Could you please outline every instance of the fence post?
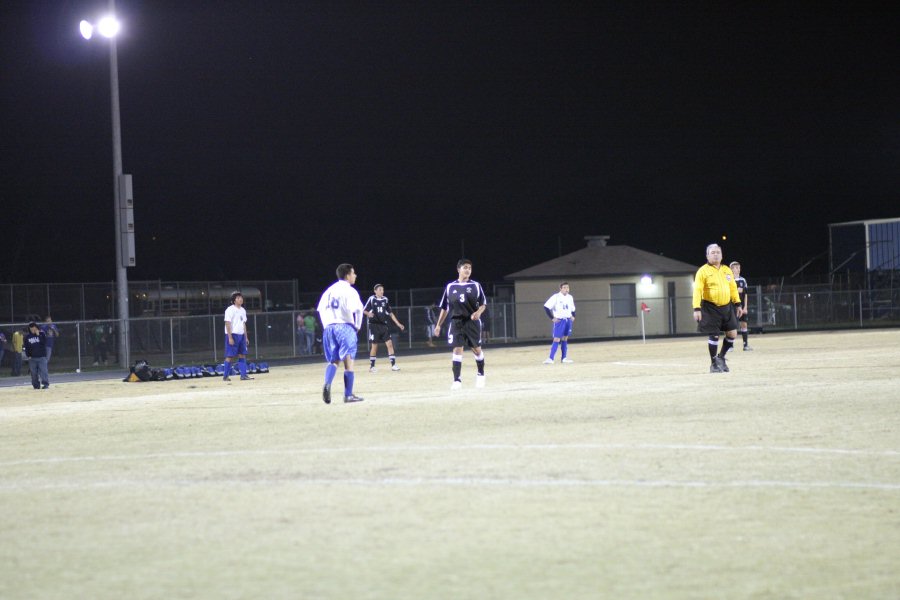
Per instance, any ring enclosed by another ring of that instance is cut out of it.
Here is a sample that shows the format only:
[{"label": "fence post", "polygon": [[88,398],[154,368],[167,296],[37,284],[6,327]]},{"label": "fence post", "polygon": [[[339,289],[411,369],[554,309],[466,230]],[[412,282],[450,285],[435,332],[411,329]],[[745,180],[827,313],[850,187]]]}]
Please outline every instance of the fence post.
[{"label": "fence post", "polygon": [[80,341],[81,337],[80,332],[80,322],[76,322],[75,327],[76,327],[77,357],[77,372],[81,373],[82,363],[81,343]]},{"label": "fence post", "polygon": [[170,317],[169,321],[170,337],[170,365],[174,367],[175,366],[174,355],[175,357],[174,348],[174,319]]},{"label": "fence post", "polygon": [[798,314],[797,293],[793,291],[792,297],[793,295],[793,305],[794,327],[796,331],[798,328]]},{"label": "fence post", "polygon": [[412,315],[413,309],[412,305],[407,307],[407,329],[408,345],[408,349],[411,349],[413,345],[413,319]]},{"label": "fence post", "polygon": [[863,328],[863,291],[861,288],[858,293],[859,293],[859,310],[860,328]]},{"label": "fence post", "polygon": [[[257,328],[258,318],[257,320],[258,315],[254,313],[254,346],[256,349],[256,359],[258,360],[259,356],[258,341],[258,326]],[[249,349],[248,352],[249,355]]]},{"label": "fence post", "polygon": [[216,335],[215,330],[215,317],[211,315],[210,317],[211,321],[212,344],[213,346],[214,362],[216,363],[218,362],[217,351]]}]

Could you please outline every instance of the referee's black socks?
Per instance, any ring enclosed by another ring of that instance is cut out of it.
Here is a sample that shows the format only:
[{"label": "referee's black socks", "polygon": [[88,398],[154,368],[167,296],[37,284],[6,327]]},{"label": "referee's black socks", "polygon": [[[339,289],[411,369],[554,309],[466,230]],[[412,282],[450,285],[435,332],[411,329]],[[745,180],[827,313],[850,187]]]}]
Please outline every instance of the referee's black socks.
[{"label": "referee's black socks", "polygon": [[724,358],[727,352],[732,348],[734,344],[734,340],[732,338],[726,337],[723,343],[721,352],[719,354],[720,357]]},{"label": "referee's black socks", "polygon": [[714,362],[717,354],[718,348],[719,337],[716,335],[710,335],[708,339],[708,348],[711,360]]}]

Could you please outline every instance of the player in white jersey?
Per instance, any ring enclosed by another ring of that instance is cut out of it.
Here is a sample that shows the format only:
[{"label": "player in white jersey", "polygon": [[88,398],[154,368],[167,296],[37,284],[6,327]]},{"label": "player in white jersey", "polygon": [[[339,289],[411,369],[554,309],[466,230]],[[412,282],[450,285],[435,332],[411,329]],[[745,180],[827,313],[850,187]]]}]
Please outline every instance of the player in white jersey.
[{"label": "player in white jersey", "polygon": [[364,399],[353,395],[354,374],[353,366],[357,350],[358,332],[361,326],[364,308],[358,292],[352,287],[357,278],[354,267],[347,263],[342,263],[336,270],[338,281],[325,290],[317,306],[324,330],[322,342],[324,354],[327,362],[323,392],[323,401],[329,405],[331,401],[331,386],[339,364],[344,362],[344,384],[345,388],[344,403],[358,402]]},{"label": "player in white jersey", "polygon": [[559,287],[559,292],[550,297],[544,305],[544,310],[553,323],[552,340],[549,356],[543,364],[553,364],[557,348],[561,349],[561,363],[568,363],[575,362],[567,357],[568,339],[571,334],[575,318],[575,299],[571,296],[568,282],[562,282]]},{"label": "player in white jersey", "polygon": [[241,380],[251,380],[247,373],[246,353],[248,353],[247,318],[246,311],[243,307],[243,297],[241,293],[236,291],[231,294],[232,304],[226,309],[224,317],[225,323],[225,348],[224,381],[230,381],[231,363],[234,357],[238,358],[238,368]]}]

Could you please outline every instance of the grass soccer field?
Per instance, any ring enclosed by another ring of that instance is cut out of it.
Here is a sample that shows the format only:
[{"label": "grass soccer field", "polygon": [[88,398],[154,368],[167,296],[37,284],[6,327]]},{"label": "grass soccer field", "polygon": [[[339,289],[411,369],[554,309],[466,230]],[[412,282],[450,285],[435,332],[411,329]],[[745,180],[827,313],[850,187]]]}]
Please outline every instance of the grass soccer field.
[{"label": "grass soccer field", "polygon": [[0,388],[0,598],[315,598],[341,599],[588,598],[899,598],[900,579],[900,330],[754,336],[755,351],[730,353],[731,374],[709,374],[705,338],[570,344],[571,364],[542,365],[548,346],[486,347],[487,388],[475,390],[472,354],[464,358],[464,390],[450,393],[450,353],[397,357],[402,370],[391,373],[382,354],[376,374],[359,361],[355,390],[366,402],[326,405],[320,400],[324,364],[276,367],[252,381],[224,383],[218,378],[150,383],[107,381],[55,384],[48,390]]}]

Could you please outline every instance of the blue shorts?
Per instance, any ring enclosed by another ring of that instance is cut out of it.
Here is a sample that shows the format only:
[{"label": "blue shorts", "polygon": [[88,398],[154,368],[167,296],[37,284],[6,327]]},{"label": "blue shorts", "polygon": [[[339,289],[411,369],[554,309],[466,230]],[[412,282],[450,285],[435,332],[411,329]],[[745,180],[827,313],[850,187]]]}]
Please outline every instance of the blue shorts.
[{"label": "blue shorts", "polygon": [[247,341],[244,334],[231,334],[235,344],[232,345],[228,343],[228,336],[226,333],[225,338],[225,357],[228,358],[240,355],[246,355],[248,352]]},{"label": "blue shorts", "polygon": [[333,363],[342,361],[348,356],[355,361],[358,341],[358,334],[355,328],[351,325],[344,323],[328,325],[324,330],[322,342],[325,358],[328,363]]},{"label": "blue shorts", "polygon": [[573,320],[571,319],[561,319],[560,321],[553,323],[552,332],[552,338],[561,338],[571,336]]}]

